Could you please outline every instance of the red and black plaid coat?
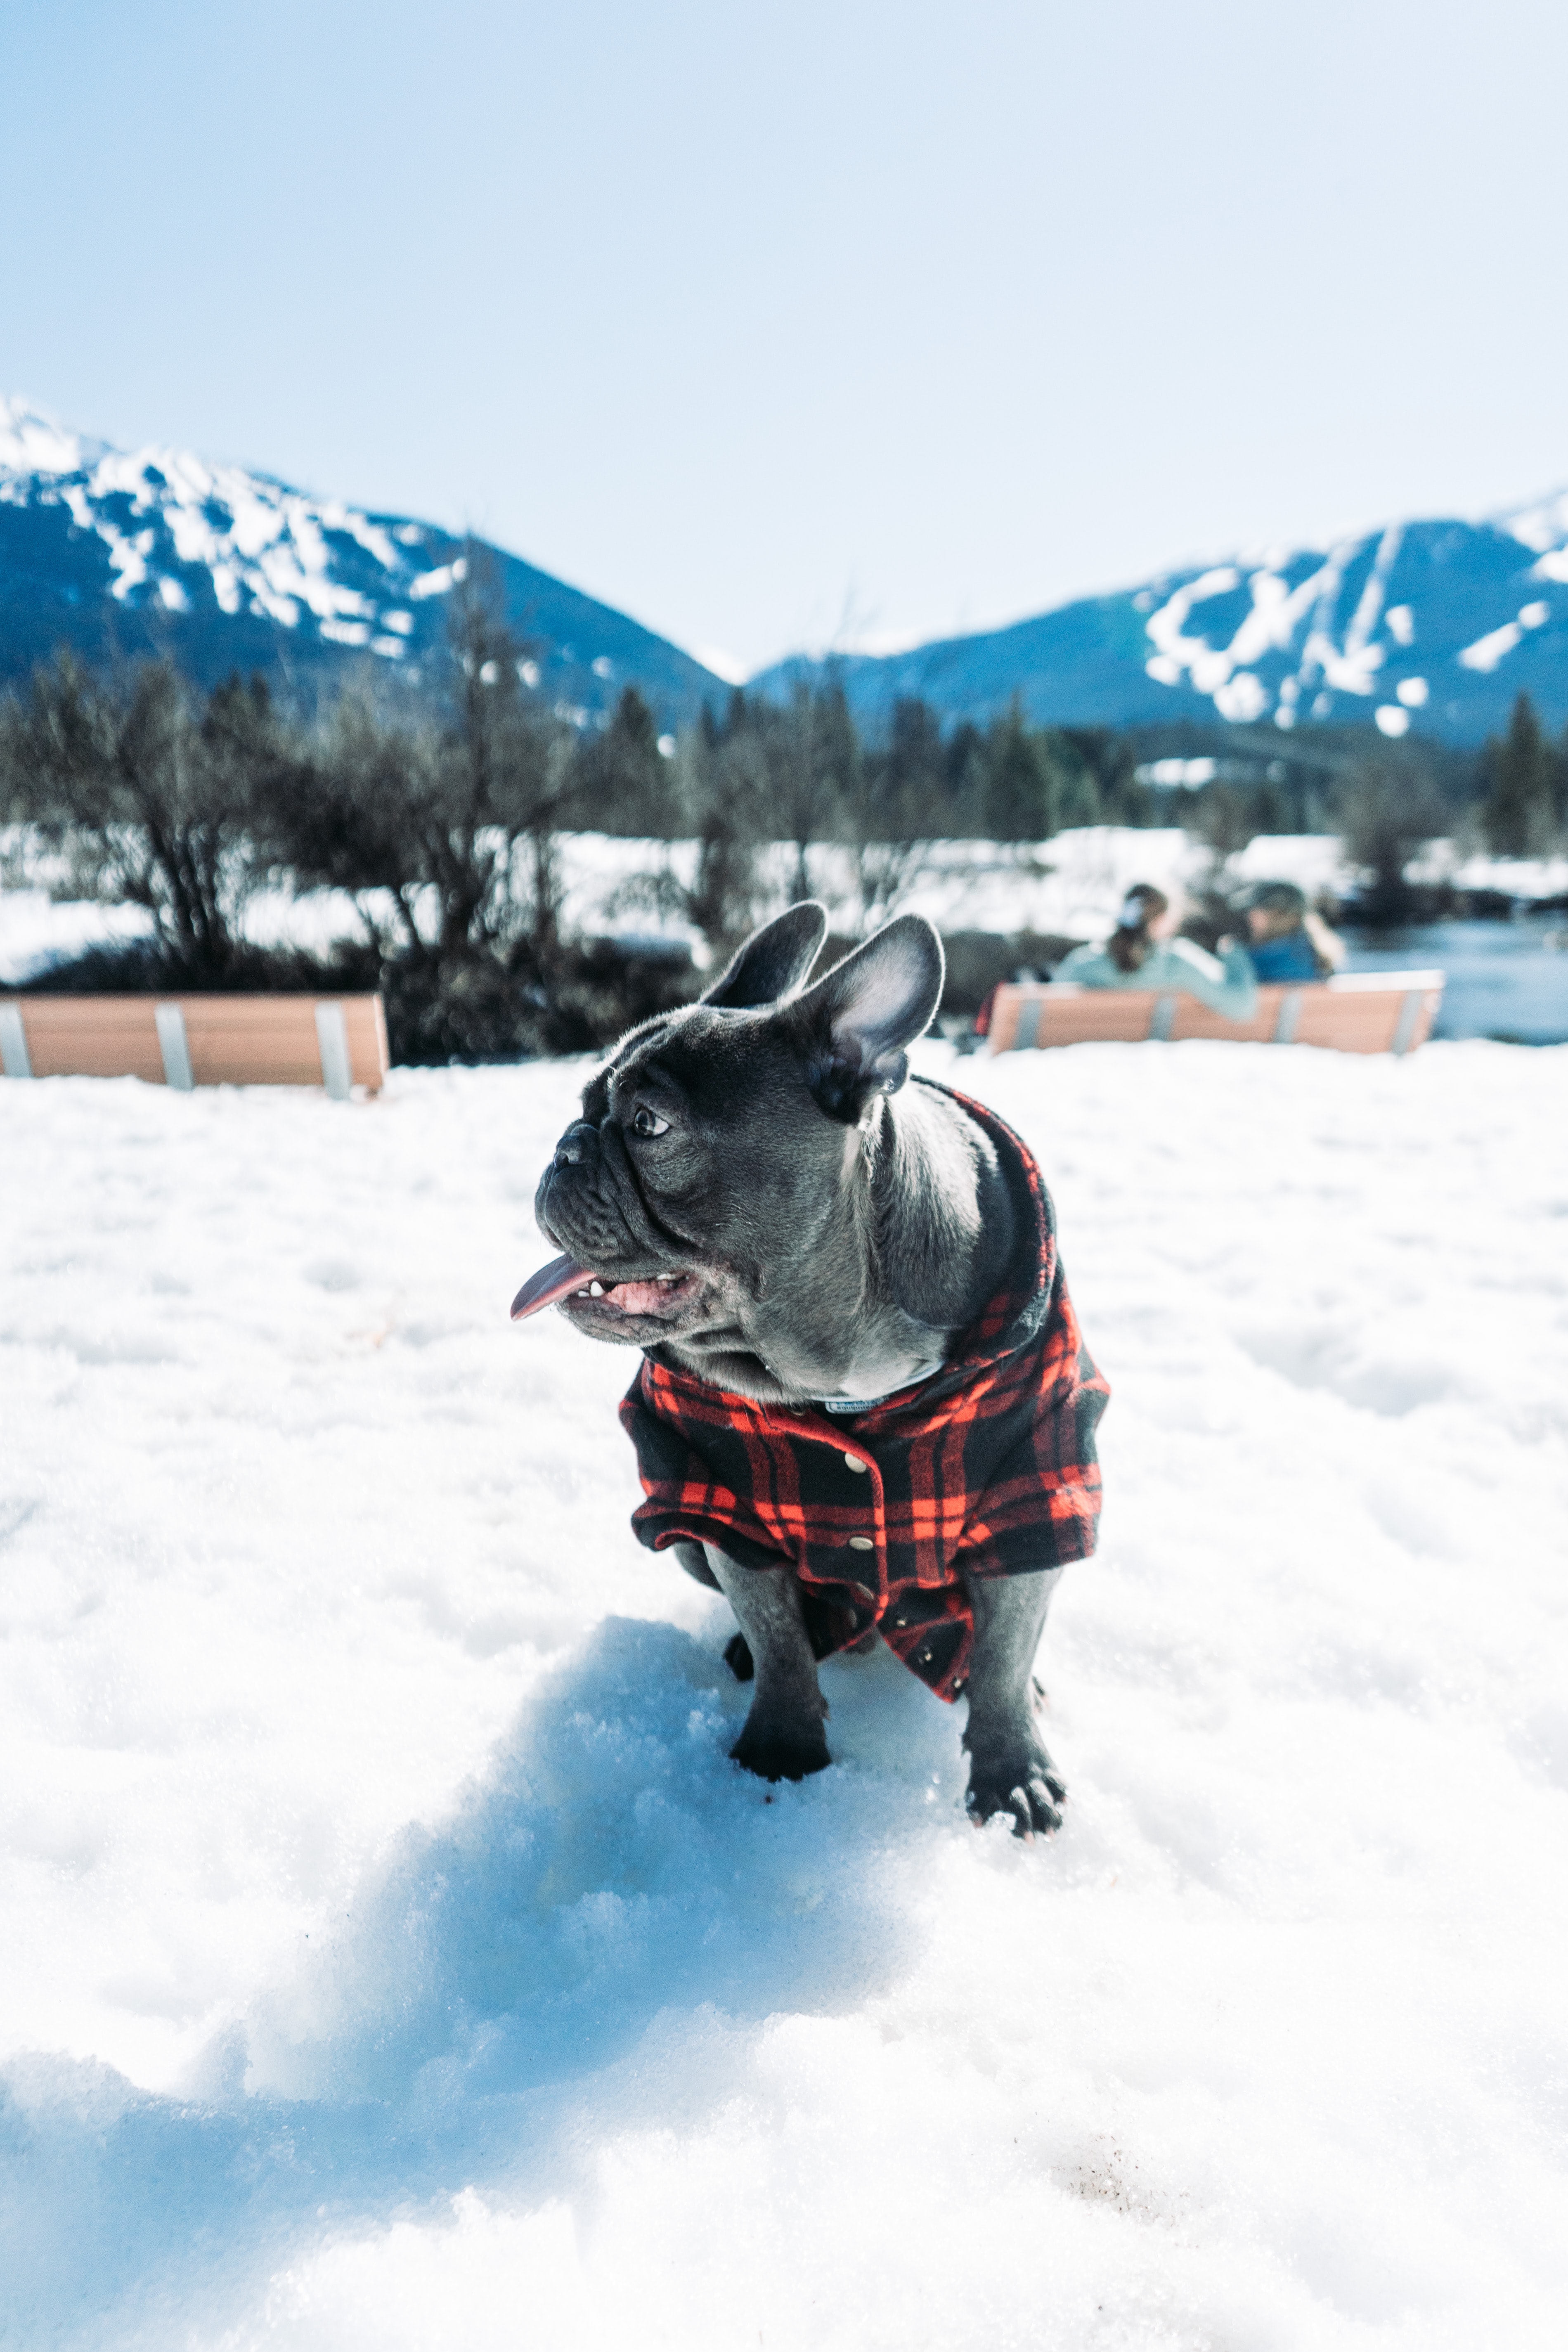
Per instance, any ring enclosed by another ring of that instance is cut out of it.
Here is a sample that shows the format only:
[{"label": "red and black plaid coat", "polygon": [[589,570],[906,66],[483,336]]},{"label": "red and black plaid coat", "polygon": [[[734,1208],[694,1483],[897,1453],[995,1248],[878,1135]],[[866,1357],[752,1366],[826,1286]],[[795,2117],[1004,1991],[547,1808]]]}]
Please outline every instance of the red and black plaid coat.
[{"label": "red and black plaid coat", "polygon": [[808,1631],[819,1658],[848,1645],[875,1625],[909,1667],[945,1700],[958,1697],[966,1682],[974,1626],[961,1575],[1002,1576],[1063,1564],[1093,1552],[1101,1496],[1094,1433],[1110,1391],[1085,1349],[1057,1255],[1053,1205],[1033,1156],[1008,1127],[983,1104],[954,1097],[994,1140],[1014,1194],[1020,1237],[1005,1281],[937,1373],[850,1418],[809,1405],[778,1407],[728,1392],[647,1356],[620,1411],[636,1447],[647,1498],[632,1517],[638,1538],[652,1549],[711,1541],[739,1563],[765,1570],[789,1564],[802,1583]]}]

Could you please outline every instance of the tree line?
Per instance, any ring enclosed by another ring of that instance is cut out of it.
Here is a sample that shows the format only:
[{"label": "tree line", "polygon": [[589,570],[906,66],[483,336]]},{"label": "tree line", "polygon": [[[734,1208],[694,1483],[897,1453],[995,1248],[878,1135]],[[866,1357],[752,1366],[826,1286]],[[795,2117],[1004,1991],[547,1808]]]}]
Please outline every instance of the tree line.
[{"label": "tree line", "polygon": [[[582,730],[537,694],[530,646],[506,624],[495,577],[477,560],[452,595],[445,672],[417,697],[368,676],[309,719],[280,707],[259,678],[198,694],[165,662],[100,677],[65,653],[0,708],[0,813],[45,854],[57,893],[133,904],[152,918],[146,943],[82,959],[74,976],[82,986],[382,988],[399,1059],[471,1059],[591,1047],[689,991],[690,973],[564,934],[560,839],[576,829],[648,836],[691,845],[643,877],[643,904],[691,928],[721,959],[765,909],[784,844],[790,888],[809,895],[821,845],[834,845],[861,932],[886,918],[939,839],[1043,842],[1070,825],[1170,823],[1172,798],[1140,782],[1135,741],[1113,730],[1032,728],[1017,707],[984,725],[944,727],[922,701],[900,701],[875,737],[859,729],[830,670],[774,702],[737,691],[672,741],[631,687],[605,727]],[[1386,744],[1342,762],[1329,801],[1355,856],[1393,892],[1416,842],[1452,826],[1453,807],[1414,745]],[[1568,748],[1549,742],[1522,696],[1505,738],[1481,752],[1470,783],[1487,840],[1500,855],[1530,855],[1561,839],[1568,815]],[[359,910],[360,932],[324,955],[258,947],[244,929],[247,902],[266,887],[345,891]],[[1297,830],[1288,793],[1267,781],[1181,794],[1181,815],[1223,852],[1260,831]]]},{"label": "tree line", "polygon": [[1479,816],[1487,842],[1495,856],[1519,858],[1545,856],[1562,848],[1568,835],[1568,730],[1555,743],[1546,735],[1529,696],[1521,693],[1516,699],[1505,736],[1486,742],[1479,761]]},{"label": "tree line", "polygon": [[[416,697],[369,674],[309,719],[281,707],[259,677],[197,694],[167,661],[103,677],[64,653],[0,707],[0,815],[21,827],[58,895],[132,904],[152,919],[146,944],[83,957],[72,978],[84,986],[382,987],[399,1058],[441,1060],[589,1047],[689,988],[689,975],[563,934],[561,836],[584,829],[693,844],[690,856],[647,877],[644,903],[692,927],[721,960],[763,912],[779,842],[788,843],[794,887],[809,894],[814,852],[833,843],[849,865],[863,929],[885,916],[931,840],[954,836],[1038,840],[1076,823],[1148,821],[1152,809],[1126,746],[1111,731],[1032,730],[1019,714],[947,733],[921,703],[900,704],[884,740],[865,740],[835,681],[802,683],[782,705],[737,692],[672,742],[633,687],[625,691],[606,728],[582,730],[534,691],[531,647],[506,624],[494,578],[476,561],[452,595],[445,669]],[[361,932],[322,957],[257,946],[245,933],[246,907],[266,887],[342,890],[359,908]]]}]

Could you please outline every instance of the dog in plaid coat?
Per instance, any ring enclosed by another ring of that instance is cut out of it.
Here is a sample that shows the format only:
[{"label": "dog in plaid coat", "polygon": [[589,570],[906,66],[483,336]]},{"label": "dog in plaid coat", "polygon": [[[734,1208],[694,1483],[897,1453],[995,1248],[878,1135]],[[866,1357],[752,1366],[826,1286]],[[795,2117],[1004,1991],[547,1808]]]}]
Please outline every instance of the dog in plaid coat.
[{"label": "dog in plaid coat", "polygon": [[829,1763],[816,1662],[881,1638],[941,1698],[966,1701],[972,1815],[1008,1814],[1020,1836],[1058,1826],[1065,1789],[1037,1734],[1032,1670],[1051,1594],[1067,1563],[1092,1552],[1100,1496],[1094,1432],[1109,1391],[1084,1348],[1057,1252],[1053,1208],[1037,1164],[1019,1139],[985,1107],[908,1073],[906,1049],[933,1018],[943,982],[941,940],[921,918],[901,917],[808,988],[826,917],[808,901],[757,932],[700,1003],[633,1030],[591,1082],[538,1190],[536,1217],[563,1254],[525,1285],[512,1308],[520,1319],[556,1302],[589,1336],[638,1346],[644,1358],[622,1409],[646,1491],[635,1530],[728,1598],[742,1628],[731,1661],[756,1681],[751,1714],[731,1754],[765,1779],[799,1778]]}]

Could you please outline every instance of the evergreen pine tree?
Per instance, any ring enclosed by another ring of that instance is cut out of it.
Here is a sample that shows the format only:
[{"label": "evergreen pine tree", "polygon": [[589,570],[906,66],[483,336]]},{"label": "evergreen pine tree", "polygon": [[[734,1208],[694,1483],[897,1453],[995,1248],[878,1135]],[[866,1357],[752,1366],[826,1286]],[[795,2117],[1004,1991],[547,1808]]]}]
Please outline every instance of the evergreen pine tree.
[{"label": "evergreen pine tree", "polygon": [[1057,830],[1053,771],[1043,754],[1040,740],[1028,729],[1020,706],[1016,700],[1005,717],[994,722],[985,743],[986,792],[985,799],[987,824],[994,838],[1012,841],[1045,839]]},{"label": "evergreen pine tree", "polygon": [[1488,786],[1480,814],[1489,844],[1495,856],[1521,858],[1542,845],[1554,824],[1552,761],[1530,697],[1521,692],[1515,700],[1506,737],[1500,741],[1489,738],[1482,756]]},{"label": "evergreen pine tree", "polygon": [[984,740],[973,721],[965,719],[955,727],[943,751],[943,781],[950,809],[947,831],[969,838],[985,834],[985,770]]},{"label": "evergreen pine tree", "polygon": [[1104,813],[1099,780],[1091,765],[1062,733],[1049,731],[1041,739],[1043,751],[1054,772],[1053,804],[1058,830],[1095,825],[1102,821]]},{"label": "evergreen pine tree", "polygon": [[584,820],[596,829],[611,832],[659,834],[667,829],[671,811],[666,762],[658,748],[658,730],[651,709],[636,687],[628,685],[622,692],[607,729],[583,737],[578,749],[579,796]]}]

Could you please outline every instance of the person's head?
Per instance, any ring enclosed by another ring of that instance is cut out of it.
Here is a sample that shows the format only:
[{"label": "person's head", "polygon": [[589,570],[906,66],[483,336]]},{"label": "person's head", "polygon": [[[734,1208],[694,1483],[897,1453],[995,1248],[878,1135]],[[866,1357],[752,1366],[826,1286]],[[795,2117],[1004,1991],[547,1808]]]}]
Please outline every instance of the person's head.
[{"label": "person's head", "polygon": [[1249,932],[1256,945],[1284,937],[1301,927],[1309,907],[1305,893],[1296,885],[1282,881],[1262,883],[1248,895],[1246,910]]},{"label": "person's head", "polygon": [[1133,971],[1142,966],[1155,941],[1169,935],[1180,925],[1181,910],[1163,891],[1150,884],[1137,884],[1129,889],[1120,909],[1116,927],[1106,942],[1109,954],[1122,971]]}]

